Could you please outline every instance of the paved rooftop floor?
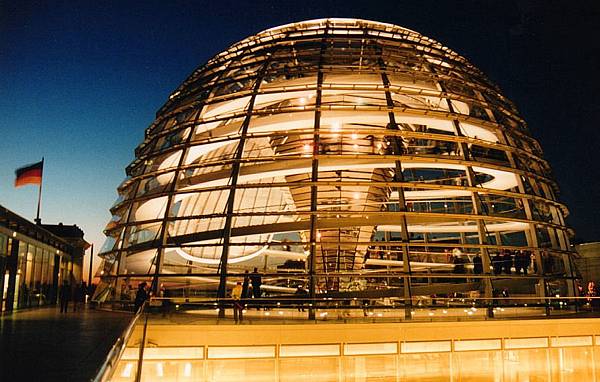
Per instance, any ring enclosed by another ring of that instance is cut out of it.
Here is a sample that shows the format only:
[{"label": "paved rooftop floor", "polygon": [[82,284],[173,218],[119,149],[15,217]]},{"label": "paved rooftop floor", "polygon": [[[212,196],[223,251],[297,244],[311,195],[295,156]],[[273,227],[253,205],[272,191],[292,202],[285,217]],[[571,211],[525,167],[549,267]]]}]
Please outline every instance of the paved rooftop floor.
[{"label": "paved rooftop floor", "polygon": [[88,309],[61,314],[58,308],[50,307],[0,315],[0,381],[88,381],[92,378],[113,344],[132,318],[133,314],[99,311]]}]

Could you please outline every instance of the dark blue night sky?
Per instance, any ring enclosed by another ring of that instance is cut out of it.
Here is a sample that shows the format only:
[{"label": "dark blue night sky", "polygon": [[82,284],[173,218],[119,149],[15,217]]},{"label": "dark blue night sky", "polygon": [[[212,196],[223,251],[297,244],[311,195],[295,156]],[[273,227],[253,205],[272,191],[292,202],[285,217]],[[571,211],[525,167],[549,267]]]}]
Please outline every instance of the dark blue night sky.
[{"label": "dark blue night sky", "polygon": [[103,239],[102,230],[110,217],[108,210],[116,196],[116,187],[124,177],[124,168],[133,158],[133,150],[142,140],[144,131],[166,98],[195,68],[232,43],[267,28],[291,22],[324,17],[354,17],[398,24],[435,39],[468,58],[502,88],[505,95],[514,101],[545,151],[562,191],[560,198],[572,210],[568,222],[576,231],[578,240],[600,241],[599,197],[600,177],[597,165],[600,131],[600,105],[598,101],[600,56],[597,39],[600,35],[600,7],[597,2],[537,1],[320,1],[39,1],[0,1],[0,204],[30,219],[35,215],[37,187],[13,188],[14,170],[20,166],[46,158],[42,219],[46,223],[63,222],[82,226],[88,239],[99,248]]}]

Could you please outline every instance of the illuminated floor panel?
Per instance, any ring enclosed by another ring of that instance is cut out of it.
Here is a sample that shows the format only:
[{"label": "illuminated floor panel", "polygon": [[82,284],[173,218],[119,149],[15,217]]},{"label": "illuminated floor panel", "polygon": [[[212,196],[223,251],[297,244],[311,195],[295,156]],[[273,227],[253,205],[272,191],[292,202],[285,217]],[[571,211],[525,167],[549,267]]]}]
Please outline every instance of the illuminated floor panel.
[{"label": "illuminated floor panel", "polygon": [[[283,325],[255,325],[233,326],[205,325],[149,325],[147,331],[147,342],[141,374],[144,381],[393,381],[597,381],[600,370],[600,319],[567,319],[563,320],[538,320],[459,323],[324,325],[303,325],[287,328]],[[113,376],[112,381],[134,381],[139,348],[131,345],[139,343],[141,331],[134,335]]]}]

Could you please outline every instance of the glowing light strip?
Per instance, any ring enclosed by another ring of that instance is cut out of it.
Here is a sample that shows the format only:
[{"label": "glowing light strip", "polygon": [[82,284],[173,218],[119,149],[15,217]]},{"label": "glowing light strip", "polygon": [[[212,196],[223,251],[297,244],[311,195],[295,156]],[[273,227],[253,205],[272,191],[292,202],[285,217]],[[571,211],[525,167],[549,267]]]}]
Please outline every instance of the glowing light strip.
[{"label": "glowing light strip", "polygon": [[[180,256],[186,260],[203,264],[216,265],[220,264],[220,259],[213,259],[201,258],[194,256],[190,255],[186,252],[179,248],[174,248],[175,252]],[[267,244],[258,250],[250,254],[233,258],[229,258],[227,263],[230,264],[238,263],[250,260],[260,255],[267,250],[268,246]]]}]

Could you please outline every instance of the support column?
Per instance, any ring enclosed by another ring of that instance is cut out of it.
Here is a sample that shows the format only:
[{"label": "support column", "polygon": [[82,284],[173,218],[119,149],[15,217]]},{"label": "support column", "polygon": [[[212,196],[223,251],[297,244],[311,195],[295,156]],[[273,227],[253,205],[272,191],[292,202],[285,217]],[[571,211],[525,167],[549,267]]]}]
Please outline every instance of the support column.
[{"label": "support column", "polygon": [[[401,185],[404,181],[402,166],[400,158],[403,153],[402,137],[394,136],[391,141],[392,147],[392,153],[396,158],[395,163],[394,182],[397,184],[395,188],[399,196],[398,205],[398,211],[404,213],[400,216],[399,221],[401,228],[401,246],[402,250],[401,259],[403,263],[403,284],[405,315],[406,320],[412,320],[412,293],[411,288],[412,284],[411,273],[409,244],[410,238],[408,231],[406,215],[407,210],[404,189]],[[394,105],[390,90],[390,82],[385,70],[385,65],[382,58],[379,58],[382,81],[384,86],[387,106],[388,110],[389,123],[387,129],[393,130],[395,135],[400,130],[396,122],[394,112]]]},{"label": "support column", "polygon": [[8,284],[7,289],[6,306],[5,307],[8,312],[12,311],[14,308],[14,300],[16,292],[16,288],[18,288],[18,285],[16,285],[16,278],[18,270],[18,262],[19,240],[9,238],[8,247],[8,253],[9,255],[7,259],[6,269],[8,270],[9,274]]},{"label": "support column", "polygon": [[[489,302],[493,295],[493,288],[491,278],[491,261],[488,248],[484,245],[488,244],[486,227],[483,219],[476,220],[479,245],[481,245],[480,250],[482,261],[484,279],[482,279],[484,286],[484,296]],[[471,191],[471,197],[474,215],[486,215],[479,193],[475,191]],[[471,165],[465,165],[468,186],[475,189],[477,186],[475,175]],[[462,158],[465,162],[471,161],[470,151],[466,142],[460,142],[459,145]],[[458,120],[453,120],[456,135],[460,137],[464,137]],[[488,306],[488,316],[492,317],[494,314],[490,303]],[[450,100],[447,100],[449,111],[454,114],[454,110]]]},{"label": "support column", "polygon": [[[54,256],[53,279],[52,290],[53,290],[51,304],[56,304],[58,298],[60,285],[59,284],[59,277],[58,277],[60,269],[60,263],[61,259],[59,255],[52,255],[50,256]],[[90,298],[91,300],[91,295]]]},{"label": "support column", "polygon": [[[248,105],[245,118],[242,124],[239,141],[234,160],[232,165],[230,189],[226,207],[226,216],[223,231],[223,241],[222,250],[219,267],[219,274],[220,278],[217,296],[220,300],[226,298],[227,294],[227,276],[228,258],[230,246],[230,239],[231,235],[236,191],[241,165],[249,124],[252,116],[255,99],[263,77],[271,58],[271,54],[269,53],[258,73],[254,84],[252,93]],[[225,317],[225,309],[223,305],[219,306],[219,318]]]},{"label": "support column", "polygon": [[[477,219],[476,223],[483,269],[483,279],[481,279],[484,285],[484,296],[489,302],[493,296],[493,288],[491,278],[491,261],[488,248],[485,246],[488,244],[487,235],[487,230],[483,219]],[[473,214],[478,215],[486,215],[479,193],[475,191],[471,191],[471,197],[473,209]],[[458,144],[462,160],[468,163],[472,160],[468,144],[461,140]],[[475,188],[478,186],[476,182],[475,174],[470,164],[465,165],[468,187]],[[458,119],[453,119],[454,132],[457,137],[466,137],[463,133]],[[451,99],[448,97],[445,98],[449,113],[456,114]],[[448,94],[441,80],[436,83],[443,94]],[[493,313],[492,304],[488,304],[488,316],[493,318]],[[435,73],[434,69],[430,67],[431,72]]]},{"label": "support column", "polygon": [[[321,42],[317,78],[317,86],[315,104],[312,156],[311,169],[311,194],[310,198],[311,202],[310,209],[311,213],[310,218],[310,227],[309,240],[310,244],[309,253],[309,289],[310,305],[308,317],[311,321],[315,319],[316,283],[316,267],[317,245],[317,211],[318,189],[317,185],[319,164],[318,159],[320,143],[320,129],[321,109],[323,74],[322,66],[323,62],[323,57],[326,50],[326,39],[328,34],[329,26],[328,21]],[[323,266],[326,267],[326,261],[323,261]]]}]

